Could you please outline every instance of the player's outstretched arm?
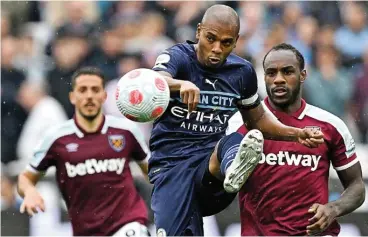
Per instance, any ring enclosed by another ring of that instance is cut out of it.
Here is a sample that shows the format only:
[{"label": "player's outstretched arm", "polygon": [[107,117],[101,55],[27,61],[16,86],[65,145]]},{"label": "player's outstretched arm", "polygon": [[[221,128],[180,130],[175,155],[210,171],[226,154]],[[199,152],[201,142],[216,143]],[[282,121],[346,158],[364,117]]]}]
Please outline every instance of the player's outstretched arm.
[{"label": "player's outstretched arm", "polygon": [[38,210],[45,211],[45,207],[43,198],[41,196],[38,191],[37,191],[35,186],[39,180],[42,176],[42,173],[34,173],[29,171],[25,171],[19,175],[18,178],[18,182],[17,187],[19,195],[24,199],[22,204],[20,208],[20,212],[23,213],[26,211],[30,216],[32,216],[37,213],[38,213]]},{"label": "player's outstretched arm", "polygon": [[316,235],[322,232],[334,221],[336,217],[342,216],[350,213],[362,205],[365,199],[365,188],[362,176],[362,172],[360,163],[359,162],[350,167],[344,170],[338,172],[339,178],[344,187],[344,191],[339,199],[335,201],[325,204],[325,205],[317,203],[313,204],[307,212],[316,214],[309,220],[310,224],[307,228],[307,235]]},{"label": "player's outstretched arm", "polygon": [[169,86],[170,90],[170,92],[173,92],[180,91],[180,95],[182,102],[188,105],[188,112],[191,112],[196,109],[197,106],[199,102],[200,96],[200,91],[198,87],[196,85],[189,81],[174,79],[170,73],[163,71],[157,71],[162,75],[163,75]]},{"label": "player's outstretched arm", "polygon": [[322,132],[318,131],[314,131],[308,128],[303,129],[287,126],[278,121],[274,115],[264,109],[262,104],[258,104],[255,108],[243,108],[240,106],[239,110],[242,116],[244,122],[249,129],[257,129],[261,131],[266,139],[277,140],[292,141],[296,141],[308,147],[316,147],[324,142]]},{"label": "player's outstretched arm", "polygon": [[174,79],[170,73],[163,71],[158,71],[158,73],[162,75],[165,79],[168,84],[169,88],[171,92],[180,91],[181,85],[184,81],[176,79]]}]

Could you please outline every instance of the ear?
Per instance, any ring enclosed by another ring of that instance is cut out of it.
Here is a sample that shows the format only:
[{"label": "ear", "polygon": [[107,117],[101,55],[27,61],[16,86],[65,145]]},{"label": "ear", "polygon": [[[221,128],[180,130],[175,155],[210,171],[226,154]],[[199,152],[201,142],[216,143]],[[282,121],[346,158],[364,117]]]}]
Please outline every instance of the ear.
[{"label": "ear", "polygon": [[199,23],[197,24],[196,35],[196,39],[199,40],[200,36],[201,27],[201,23]]},{"label": "ear", "polygon": [[107,93],[104,89],[104,96],[103,101],[104,103],[107,99]]},{"label": "ear", "polygon": [[75,105],[76,101],[75,96],[72,90],[70,93],[69,91],[69,99],[71,103],[71,104]]},{"label": "ear", "polygon": [[304,82],[307,78],[307,73],[306,69],[304,69],[301,71],[300,78],[300,82],[303,83],[304,83]]},{"label": "ear", "polygon": [[236,47],[236,45],[239,38],[239,34],[238,34],[235,40],[234,47],[235,49]]}]

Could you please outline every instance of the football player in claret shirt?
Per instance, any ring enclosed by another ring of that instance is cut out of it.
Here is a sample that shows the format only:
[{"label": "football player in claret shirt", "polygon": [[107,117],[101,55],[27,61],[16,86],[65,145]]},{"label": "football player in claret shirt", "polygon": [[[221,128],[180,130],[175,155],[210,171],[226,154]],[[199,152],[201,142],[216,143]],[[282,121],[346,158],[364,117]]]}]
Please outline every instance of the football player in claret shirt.
[{"label": "football player in claret shirt", "polygon": [[[170,103],[164,114],[154,123],[150,144],[152,155],[149,161],[149,180],[154,184],[151,203],[158,235],[203,235],[203,224],[202,217],[218,213],[230,204],[261,158],[263,136],[268,138],[297,141],[308,146],[317,146],[323,142],[323,133],[314,133],[309,129],[301,129],[283,125],[265,112],[257,93],[257,79],[255,71],[251,63],[231,53],[238,39],[240,25],[237,13],[230,7],[223,5],[215,5],[207,9],[200,24],[198,24],[196,36],[197,42],[180,43],[164,51],[157,59],[153,69],[165,77],[170,89]],[[242,112],[244,120],[253,130],[244,137],[236,133],[224,137],[229,119],[238,109]]]},{"label": "football player in claret shirt", "polygon": [[[302,84],[307,78],[303,57],[299,51],[289,44],[281,44],[272,48],[266,55],[263,63],[265,75],[265,80],[268,96],[262,102],[265,108],[284,124],[301,128],[309,127],[324,134],[325,143],[315,148],[311,149],[294,142],[268,140],[264,141],[263,153],[258,165],[239,193],[239,199],[241,215],[241,232],[242,236],[320,235],[325,235],[335,236],[339,234],[340,227],[335,218],[352,212],[364,202],[365,190],[360,163],[356,155],[354,141],[347,127],[341,119],[326,111],[306,103],[302,98]],[[338,200],[329,202],[328,184],[330,163],[335,168],[345,190]],[[236,113],[230,120],[227,133],[237,132],[245,135],[248,131],[242,121],[240,113]]]},{"label": "football player in claret shirt", "polygon": [[147,220],[147,210],[144,202],[135,188],[129,166],[131,160],[137,161],[143,172],[147,172],[148,167],[147,163],[150,153],[137,128],[133,122],[110,116],[105,116],[100,108],[106,99],[106,93],[104,87],[105,78],[101,71],[95,68],[86,67],[79,70],[72,76],[72,90],[69,95],[70,101],[75,107],[75,114],[74,118],[50,130],[35,150],[34,157],[24,172],[19,175],[18,182],[18,192],[24,199],[21,208],[21,213],[26,212],[31,216],[40,211],[46,211],[43,199],[35,187],[38,181],[51,165],[56,167],[56,179],[61,193],[66,203],[74,235],[96,235],[149,236],[146,226]]}]

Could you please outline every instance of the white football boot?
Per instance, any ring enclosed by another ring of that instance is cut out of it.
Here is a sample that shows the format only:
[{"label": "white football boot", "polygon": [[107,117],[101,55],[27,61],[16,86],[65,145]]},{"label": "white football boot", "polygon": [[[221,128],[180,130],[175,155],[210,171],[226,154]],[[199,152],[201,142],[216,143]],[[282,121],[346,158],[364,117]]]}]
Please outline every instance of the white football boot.
[{"label": "white football boot", "polygon": [[227,168],[224,183],[224,188],[226,192],[231,193],[235,193],[239,191],[250,175],[258,164],[262,156],[264,139],[262,133],[258,130],[250,130],[245,136],[242,140],[240,144],[239,149],[231,165]]}]

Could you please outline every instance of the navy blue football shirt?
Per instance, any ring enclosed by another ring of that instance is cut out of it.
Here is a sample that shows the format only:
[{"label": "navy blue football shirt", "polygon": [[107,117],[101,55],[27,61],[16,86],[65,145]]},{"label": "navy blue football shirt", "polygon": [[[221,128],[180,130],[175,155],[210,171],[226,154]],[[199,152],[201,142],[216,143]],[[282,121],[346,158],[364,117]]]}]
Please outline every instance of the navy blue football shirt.
[{"label": "navy blue football shirt", "polygon": [[180,96],[180,92],[171,92],[169,106],[163,115],[154,123],[150,143],[150,147],[152,155],[149,161],[151,167],[169,167],[174,165],[178,162],[196,155],[204,153],[210,155],[218,141],[224,136],[228,123],[229,118],[237,111],[237,102],[241,99],[242,106],[254,106],[259,103],[257,91],[257,79],[255,71],[251,63],[239,57],[234,54],[230,54],[225,62],[221,67],[214,69],[204,67],[198,62],[194,46],[194,43],[188,41],[185,43],[177,44],[161,53],[157,59],[153,70],[158,71],[164,71],[170,74],[175,79],[191,81],[200,89],[200,101],[195,111],[188,113],[188,106],[181,101]]}]

